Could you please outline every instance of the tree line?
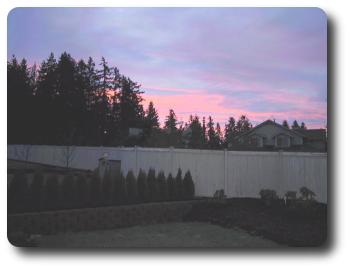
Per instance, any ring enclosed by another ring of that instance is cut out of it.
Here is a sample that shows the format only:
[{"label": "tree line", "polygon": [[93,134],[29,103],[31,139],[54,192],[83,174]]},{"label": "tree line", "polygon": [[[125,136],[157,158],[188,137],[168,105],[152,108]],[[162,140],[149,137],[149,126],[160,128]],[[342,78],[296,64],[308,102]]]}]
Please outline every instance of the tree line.
[{"label": "tree line", "polygon": [[66,174],[60,181],[58,175],[53,173],[44,178],[44,173],[40,171],[36,171],[31,182],[28,178],[26,173],[22,171],[17,171],[9,185],[8,196],[8,211],[11,213],[34,212],[53,210],[109,206],[133,204],[148,202],[156,202],[186,200],[194,199],[195,189],[191,174],[188,170],[183,177],[181,169],[180,168],[174,178],[171,173],[166,176],[161,170],[157,175],[155,169],[149,169],[148,173],[142,170],[140,170],[137,176],[130,170],[125,177],[122,173],[113,176],[107,172],[101,179],[97,173],[87,174],[79,174],[75,175],[71,173]]},{"label": "tree line", "polygon": [[[28,66],[26,59],[19,60],[14,56],[7,63],[8,81],[8,144],[15,144],[80,145],[85,146],[126,146],[165,147],[208,149],[216,149],[225,148],[235,143],[234,137],[238,134],[249,130],[253,127],[247,116],[243,115],[237,119],[230,117],[224,128],[210,116],[206,118],[191,114],[187,123],[180,123],[174,111],[170,109],[163,126],[161,126],[156,108],[152,100],[145,109],[142,104],[143,99],[141,85],[121,73],[117,67],[109,65],[103,56],[98,64],[90,56],[86,61],[82,59],[77,62],[70,54],[63,52],[57,60],[52,52],[39,66]],[[143,131],[137,136],[129,136],[130,127]]]}]

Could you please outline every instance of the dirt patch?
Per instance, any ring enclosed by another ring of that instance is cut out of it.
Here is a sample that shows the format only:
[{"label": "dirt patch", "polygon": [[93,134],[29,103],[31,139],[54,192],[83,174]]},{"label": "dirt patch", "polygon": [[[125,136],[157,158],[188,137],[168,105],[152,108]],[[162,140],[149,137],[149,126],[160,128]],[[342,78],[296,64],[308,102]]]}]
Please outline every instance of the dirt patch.
[{"label": "dirt patch", "polygon": [[258,235],[284,245],[293,246],[320,246],[326,241],[327,235],[327,206],[321,203],[303,204],[285,205],[283,201],[279,201],[269,206],[264,205],[261,200],[257,199],[243,198],[236,198],[220,202],[210,201],[193,205],[192,211],[184,218],[188,221],[208,222],[222,226],[226,228],[233,228],[238,227],[248,232],[252,235]]}]

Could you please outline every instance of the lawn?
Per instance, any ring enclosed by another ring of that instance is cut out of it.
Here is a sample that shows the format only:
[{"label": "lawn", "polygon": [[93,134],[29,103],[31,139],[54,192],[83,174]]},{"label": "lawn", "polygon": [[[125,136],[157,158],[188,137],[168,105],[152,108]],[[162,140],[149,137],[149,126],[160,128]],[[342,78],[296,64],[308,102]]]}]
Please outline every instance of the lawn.
[{"label": "lawn", "polygon": [[213,248],[218,248],[222,247],[231,248],[271,248],[281,246],[274,242],[258,236],[253,236],[242,230],[238,229],[229,229],[207,223],[193,222],[187,222],[183,223],[170,223],[140,226],[136,226],[128,228],[110,230],[68,233],[64,233],[53,235],[45,235],[35,238],[36,245],[40,247],[94,247],[127,248],[136,247],[143,248],[150,247],[154,248],[161,247],[179,248],[184,247]]}]

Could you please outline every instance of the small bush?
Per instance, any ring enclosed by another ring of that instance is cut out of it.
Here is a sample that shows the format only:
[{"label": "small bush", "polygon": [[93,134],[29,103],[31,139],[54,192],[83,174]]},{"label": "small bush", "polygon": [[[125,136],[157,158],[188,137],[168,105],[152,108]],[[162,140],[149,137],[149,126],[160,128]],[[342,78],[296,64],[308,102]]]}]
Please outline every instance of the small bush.
[{"label": "small bush", "polygon": [[76,196],[75,180],[73,175],[69,173],[70,174],[65,175],[62,181],[62,189],[60,201],[61,201],[60,205],[61,207],[66,209],[73,208],[76,206]]},{"label": "small bush", "polygon": [[176,184],[175,180],[172,175],[170,172],[167,178],[168,194],[168,199],[171,200],[176,200],[177,196],[176,191]]},{"label": "small bush", "polygon": [[27,178],[25,173],[20,171],[15,173],[8,190],[8,208],[9,212],[17,213],[18,212],[24,212],[28,210],[30,205],[29,202],[30,197],[29,196],[29,188]]},{"label": "small bush", "polygon": [[76,181],[76,189],[77,203],[77,207],[82,208],[88,207],[89,203],[89,179],[87,175],[79,174]]},{"label": "small bush", "polygon": [[183,191],[184,199],[189,200],[194,198],[194,191],[195,191],[194,187],[194,183],[192,179],[192,177],[190,171],[187,171],[184,177],[183,184]]},{"label": "small bush", "polygon": [[147,183],[149,187],[150,199],[151,202],[157,201],[159,197],[159,187],[157,182],[155,170],[151,168],[150,168],[148,172],[147,179]]},{"label": "small bush", "polygon": [[180,168],[179,167],[175,180],[176,192],[175,190],[176,196],[176,200],[182,200],[184,196],[183,195],[183,187],[182,172]]},{"label": "small bush", "polygon": [[126,192],[126,183],[124,175],[122,173],[118,173],[114,180],[114,185],[113,200],[114,204],[118,205],[125,204],[126,202],[127,195]]},{"label": "small bush", "polygon": [[46,206],[47,210],[54,210],[58,209],[60,204],[59,197],[60,192],[59,190],[60,188],[57,176],[56,174],[51,174],[48,178],[46,182]]},{"label": "small bush", "polygon": [[41,171],[36,171],[33,176],[33,180],[30,186],[30,211],[34,211],[35,212],[40,211],[43,209],[44,191],[44,179],[43,175]]},{"label": "small bush", "polygon": [[261,189],[263,190],[260,190],[259,194],[261,198],[261,199],[265,204],[266,205],[270,206],[273,202],[274,201],[278,200],[278,198],[277,194],[275,190],[265,189]]},{"label": "small bush", "polygon": [[286,201],[287,200],[296,200],[297,198],[297,192],[295,191],[287,191],[285,194]]},{"label": "small bush", "polygon": [[160,201],[167,201],[168,199],[168,190],[167,183],[165,175],[163,171],[160,171],[157,177],[157,181],[159,186],[159,190],[158,199]]},{"label": "small bush", "polygon": [[126,184],[127,202],[129,203],[133,203],[137,202],[137,188],[136,179],[132,171],[130,171],[127,173],[126,180]]},{"label": "small bush", "polygon": [[101,203],[105,206],[111,205],[112,203],[113,189],[112,185],[113,185],[111,173],[108,171],[109,172],[105,172],[105,173],[102,180],[101,194],[102,198],[102,202]]},{"label": "small bush", "polygon": [[91,207],[95,207],[101,205],[101,182],[98,172],[94,172],[91,179],[90,184],[89,200],[89,204]]},{"label": "small bush", "polygon": [[313,191],[304,186],[305,187],[301,187],[299,191],[301,195],[301,199],[304,200],[314,200],[314,198],[316,195]]},{"label": "small bush", "polygon": [[147,202],[150,200],[148,183],[147,182],[147,176],[145,172],[141,169],[140,170],[138,176],[137,182],[138,198],[140,202]]}]

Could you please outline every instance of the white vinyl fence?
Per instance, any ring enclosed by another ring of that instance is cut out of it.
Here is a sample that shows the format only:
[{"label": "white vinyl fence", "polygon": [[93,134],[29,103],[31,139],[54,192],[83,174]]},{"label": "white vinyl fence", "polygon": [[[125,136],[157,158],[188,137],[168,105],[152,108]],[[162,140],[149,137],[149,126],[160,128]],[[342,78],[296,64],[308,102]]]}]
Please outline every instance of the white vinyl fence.
[{"label": "white vinyl fence", "polygon": [[148,148],[76,147],[48,146],[8,145],[8,159],[24,160],[59,166],[66,166],[68,160],[69,167],[94,170],[98,165],[98,159],[106,155],[109,159],[120,160],[122,170],[125,174],[128,170],[133,170],[137,174],[140,169],[147,170],[153,167],[157,172],[163,170],[166,174],[171,173],[175,176],[179,167],[184,174],[187,170],[191,172],[195,186],[196,196],[212,196],[217,189],[224,189],[227,197],[258,197],[260,189],[275,189],[281,197],[287,191],[297,191],[304,185],[316,193],[316,200],[327,203],[327,153],[276,152],[261,152],[197,150],[189,149],[157,148]]}]

